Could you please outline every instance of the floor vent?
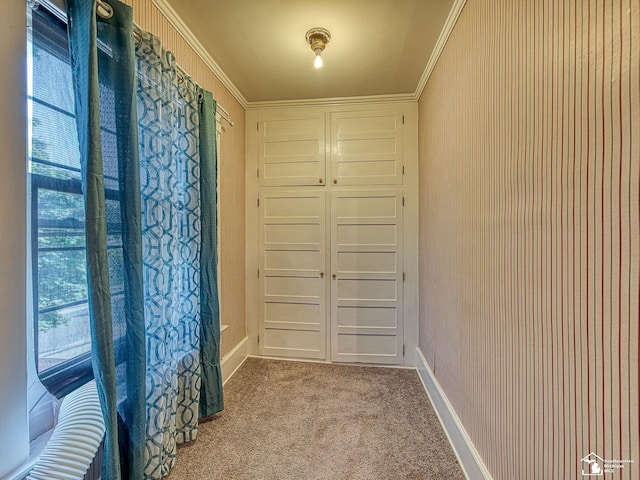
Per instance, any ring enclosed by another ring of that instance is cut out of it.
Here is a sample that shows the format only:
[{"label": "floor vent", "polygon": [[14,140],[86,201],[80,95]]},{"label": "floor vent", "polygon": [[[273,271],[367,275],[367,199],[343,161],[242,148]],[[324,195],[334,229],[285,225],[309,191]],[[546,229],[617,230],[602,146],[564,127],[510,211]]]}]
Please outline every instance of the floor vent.
[{"label": "floor vent", "polygon": [[95,382],[90,382],[65,397],[61,406],[56,427],[43,452],[27,477],[27,480],[99,480],[102,460],[102,444],[105,428],[101,408],[96,389]]}]

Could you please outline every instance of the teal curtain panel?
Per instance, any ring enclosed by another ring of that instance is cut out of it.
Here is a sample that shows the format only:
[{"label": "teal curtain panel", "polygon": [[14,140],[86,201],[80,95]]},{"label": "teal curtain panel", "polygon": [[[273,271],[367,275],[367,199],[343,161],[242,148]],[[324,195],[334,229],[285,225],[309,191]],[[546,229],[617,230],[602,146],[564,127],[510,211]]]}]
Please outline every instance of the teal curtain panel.
[{"label": "teal curtain panel", "polygon": [[200,357],[202,381],[200,396],[200,418],[208,417],[223,410],[222,377],[220,362],[220,322],[217,269],[217,204],[216,200],[217,180],[216,103],[210,92],[202,90],[200,94],[200,124],[199,131],[200,153],[200,183],[202,243],[200,265],[200,280],[201,286],[200,309],[201,316],[200,331]]},{"label": "teal curtain panel", "polygon": [[144,381],[145,363],[144,316],[141,263],[142,257],[137,119],[135,96],[135,68],[132,31],[132,12],[129,7],[116,1],[110,1],[114,14],[107,19],[96,15],[96,2],[69,0],[68,5],[68,28],[75,97],[75,107],[81,162],[83,194],[85,199],[87,270],[93,367],[106,425],[103,479],[142,478],[142,464],[144,440]]}]

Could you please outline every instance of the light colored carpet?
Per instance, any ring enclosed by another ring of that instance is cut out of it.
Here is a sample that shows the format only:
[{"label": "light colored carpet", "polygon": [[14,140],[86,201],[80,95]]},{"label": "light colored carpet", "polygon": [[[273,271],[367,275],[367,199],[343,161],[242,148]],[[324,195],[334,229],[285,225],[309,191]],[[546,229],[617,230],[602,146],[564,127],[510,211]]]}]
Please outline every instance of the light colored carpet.
[{"label": "light colored carpet", "polygon": [[201,479],[244,480],[327,480],[440,479],[453,480],[465,478],[417,375],[413,370],[278,361],[265,359],[249,358],[225,385],[225,410],[200,426],[197,442],[179,448],[176,465],[166,480]]}]

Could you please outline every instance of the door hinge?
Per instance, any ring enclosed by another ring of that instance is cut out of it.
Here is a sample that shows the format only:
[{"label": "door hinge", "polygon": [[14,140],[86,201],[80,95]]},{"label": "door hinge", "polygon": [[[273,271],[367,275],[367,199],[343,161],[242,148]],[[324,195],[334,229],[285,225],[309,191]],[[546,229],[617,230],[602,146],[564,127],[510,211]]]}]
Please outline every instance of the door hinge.
[{"label": "door hinge", "polygon": [[404,271],[402,277],[403,282],[407,281],[406,280],[406,274]]},{"label": "door hinge", "polygon": [[402,205],[404,208],[405,204],[405,198],[403,195],[402,200]]},{"label": "door hinge", "polygon": [[405,122],[405,117],[403,113],[402,118],[402,123],[404,126]]},{"label": "door hinge", "polygon": [[260,271],[258,268],[257,273],[257,278],[260,278]]},{"label": "door hinge", "polygon": [[257,344],[260,344],[260,335],[258,335],[257,338]]},{"label": "door hinge", "polygon": [[402,175],[406,174],[405,173],[405,167],[403,164],[402,169]]},{"label": "door hinge", "polygon": [[260,201],[258,196],[257,201],[257,205],[259,208],[260,204]]},{"label": "door hinge", "polygon": [[258,179],[259,177],[259,169],[258,167],[256,175]]},{"label": "door hinge", "polygon": [[403,352],[403,358],[405,355],[405,346],[403,343],[402,354]]},{"label": "door hinge", "polygon": [[259,122],[257,122],[256,125],[256,130],[259,131]]}]

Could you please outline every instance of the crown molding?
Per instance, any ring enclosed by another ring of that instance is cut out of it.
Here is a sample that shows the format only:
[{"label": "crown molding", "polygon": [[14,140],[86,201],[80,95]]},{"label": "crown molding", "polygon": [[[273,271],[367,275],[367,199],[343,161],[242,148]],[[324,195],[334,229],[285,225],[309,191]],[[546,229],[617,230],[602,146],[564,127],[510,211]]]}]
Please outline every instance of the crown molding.
[{"label": "crown molding", "polygon": [[378,103],[394,103],[411,102],[415,101],[415,96],[412,92],[408,94],[398,94],[378,95],[362,96],[340,97],[302,99],[288,100],[264,101],[247,102],[247,110],[252,110],[268,108],[282,108],[297,107],[320,106],[352,105]]},{"label": "crown molding", "polygon": [[194,50],[196,53],[212,71],[215,75],[241,105],[245,110],[247,107],[247,101],[244,96],[222,69],[215,61],[173,8],[167,0],[151,0],[152,2]]},{"label": "crown molding", "polygon": [[413,98],[417,101],[421,96],[429,78],[446,44],[449,37],[452,32],[459,17],[466,3],[466,0],[454,0],[452,7],[434,48],[423,73],[419,81]]}]

